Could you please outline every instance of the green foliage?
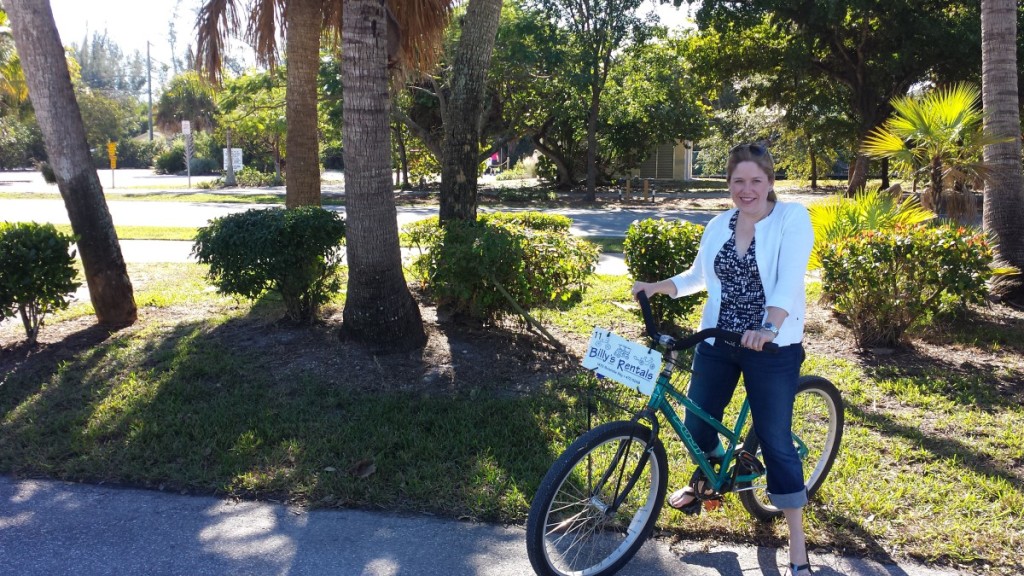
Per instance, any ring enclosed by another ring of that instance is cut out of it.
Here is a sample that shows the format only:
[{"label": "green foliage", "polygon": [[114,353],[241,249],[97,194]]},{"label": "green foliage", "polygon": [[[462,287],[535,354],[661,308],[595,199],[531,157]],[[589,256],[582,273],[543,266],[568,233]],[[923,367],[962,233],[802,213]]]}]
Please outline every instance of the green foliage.
[{"label": "green foliage", "polygon": [[52,167],[49,163],[45,161],[40,161],[37,166],[44,179],[45,182],[49,184],[57,184],[57,178],[55,173]]},{"label": "green foliage", "polygon": [[315,320],[320,307],[342,288],[337,274],[341,264],[341,244],[345,235],[345,222],[336,214],[318,207],[302,207],[290,210],[268,209],[254,209],[215,219],[206,227],[200,229],[196,236],[193,251],[199,262],[211,265],[209,274],[221,293],[232,294],[254,300],[269,290],[280,294],[286,306],[288,318],[297,322],[310,322]]},{"label": "green foliage", "polygon": [[52,224],[22,223],[0,223],[0,319],[20,314],[30,344],[34,344],[44,316],[53,311],[66,309],[69,303],[67,297],[81,285],[75,281],[77,273],[74,263],[74,252],[69,250],[75,238],[58,232]]},{"label": "green foliage", "polygon": [[551,305],[579,297],[585,289],[587,279],[597,265],[598,247],[568,234],[568,218],[534,213],[491,213],[481,216],[477,222],[454,221],[439,229],[436,219],[427,219],[402,228],[425,252],[413,262],[413,273],[441,305],[477,318],[492,319],[518,312],[496,286],[501,285],[522,309]]},{"label": "green foliage", "polygon": [[982,303],[987,295],[987,281],[992,275],[993,252],[983,233],[949,225],[934,227],[919,225],[882,230],[868,230],[835,243],[823,245],[820,251],[823,295],[832,303],[833,310],[848,320],[860,346],[893,346],[900,343],[905,332],[915,323],[943,310],[951,304]]},{"label": "green foliage", "polygon": [[[167,144],[160,140],[149,141],[132,138],[122,138],[117,144],[117,168],[132,168],[147,169],[153,167],[157,156],[167,148]],[[93,150],[93,157],[96,167],[109,168],[109,159],[106,148],[102,146]]]},{"label": "green foliage", "polygon": [[[673,276],[689,268],[697,256],[703,227],[690,222],[646,219],[633,222],[627,230],[623,250],[629,274],[637,281],[656,282]],[[701,296],[689,295],[678,299],[656,298],[651,300],[652,310],[657,321],[664,325],[680,323],[701,302]]]},{"label": "green foliage", "polygon": [[0,120],[0,170],[30,167],[33,163],[33,159],[45,158],[45,152],[43,148],[41,132],[35,122],[20,122],[15,116],[2,116]]},{"label": "green foliage", "polygon": [[[950,202],[950,195],[962,194],[981,187],[988,175],[988,168],[982,161],[984,147],[1006,139],[984,134],[980,89],[970,84],[959,84],[948,87],[936,89],[919,96],[911,95],[893,99],[894,114],[881,126],[875,129],[866,137],[862,149],[872,157],[890,159],[891,165],[902,176],[913,180],[915,188],[920,181],[928,182],[928,189],[923,198],[925,206],[941,214],[949,213],[953,217],[973,218],[976,213],[974,203]],[[965,209],[963,213],[953,207]]]},{"label": "green foliage", "polygon": [[217,106],[214,87],[197,72],[190,70],[173,77],[170,81],[166,90],[160,97],[155,109],[155,122],[164,131],[176,133],[181,131],[181,120],[190,120],[193,133],[212,129],[217,113]]},{"label": "green foliage", "polygon": [[[209,174],[220,168],[219,159],[220,150],[213,136],[208,133],[197,133],[193,132],[194,154],[191,165],[192,175]],[[185,161],[185,145],[184,136],[175,139],[158,154],[154,161],[154,168],[158,174],[180,174],[186,172]]]},{"label": "green foliage", "polygon": [[932,218],[933,214],[921,207],[919,202],[912,196],[901,201],[883,192],[861,190],[852,199],[839,195],[811,204],[808,208],[814,233],[815,240],[808,268],[812,270],[821,268],[820,252],[823,246],[830,245],[866,230],[888,230],[900,225],[913,225],[922,223]]},{"label": "green foliage", "polygon": [[264,172],[250,166],[246,166],[235,173],[237,186],[250,188],[273,186],[278,186],[284,184],[276,174]]}]

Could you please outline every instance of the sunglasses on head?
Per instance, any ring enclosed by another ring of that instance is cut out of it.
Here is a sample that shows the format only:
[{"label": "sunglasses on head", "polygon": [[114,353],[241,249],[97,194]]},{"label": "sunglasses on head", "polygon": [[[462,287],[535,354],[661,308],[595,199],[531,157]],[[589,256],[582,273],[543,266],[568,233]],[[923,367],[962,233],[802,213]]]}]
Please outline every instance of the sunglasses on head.
[{"label": "sunglasses on head", "polygon": [[758,157],[763,156],[767,153],[767,149],[762,145],[750,143],[744,143],[736,146],[729,150],[729,155],[733,154],[743,150],[748,150],[753,156]]}]

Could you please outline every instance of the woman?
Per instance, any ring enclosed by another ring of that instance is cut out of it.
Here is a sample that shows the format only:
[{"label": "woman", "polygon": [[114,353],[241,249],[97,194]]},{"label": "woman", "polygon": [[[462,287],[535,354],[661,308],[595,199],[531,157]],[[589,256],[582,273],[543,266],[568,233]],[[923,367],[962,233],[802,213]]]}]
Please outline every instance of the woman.
[{"label": "woman", "polygon": [[[808,212],[801,204],[779,202],[774,191],[774,161],[765,147],[757,144],[741,144],[730,151],[727,166],[729,192],[735,208],[715,217],[705,228],[697,256],[691,268],[674,277],[657,282],[636,282],[631,291],[679,297],[708,290],[700,328],[717,327],[743,334],[739,345],[711,338],[696,347],[688,396],[720,421],[742,373],[756,432],[761,441],[770,500],[784,512],[790,532],[789,560],[791,576],[810,574],[802,518],[802,507],[808,502],[801,466],[791,438],[792,409],[804,354],[802,344],[805,309],[804,277],[813,243],[813,233]],[[698,445],[711,458],[720,457],[724,452],[715,429],[688,413],[684,423]],[[670,495],[669,505],[690,513],[699,512],[700,506],[690,485]],[[772,341],[780,347],[777,353],[762,352],[762,346]]]}]

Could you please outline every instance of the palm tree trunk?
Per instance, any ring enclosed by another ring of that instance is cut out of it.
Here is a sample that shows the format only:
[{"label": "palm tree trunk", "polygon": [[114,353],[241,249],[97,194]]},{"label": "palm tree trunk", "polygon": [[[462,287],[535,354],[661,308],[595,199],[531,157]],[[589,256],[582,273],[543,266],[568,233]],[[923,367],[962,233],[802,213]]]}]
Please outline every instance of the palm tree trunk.
[{"label": "palm tree trunk", "polygon": [[442,222],[454,219],[475,221],[477,204],[477,178],[482,118],[487,75],[500,18],[503,0],[469,0],[461,37],[456,52],[445,124],[443,128],[442,149],[442,173],[439,217]]},{"label": "palm tree trunk", "polygon": [[344,161],[346,166],[348,290],[343,315],[343,334],[362,342],[387,346],[390,351],[421,347],[426,341],[420,311],[404,280],[399,244],[397,218],[390,173],[390,99],[388,84],[385,0],[346,0],[344,4],[342,78],[344,93],[343,115]]},{"label": "palm tree trunk", "polygon": [[80,111],[72,87],[64,51],[55,24],[49,2],[45,0],[8,0],[5,4],[9,10],[16,47],[20,56],[32,103],[50,161],[75,234],[97,320],[102,324],[122,326],[134,323],[138,317],[132,286],[128,276],[118,240],[96,171],[93,167]]},{"label": "palm tree trunk", "polygon": [[591,98],[588,115],[587,134],[587,159],[585,200],[593,203],[596,199],[597,165],[597,128],[600,105],[601,86],[597,82],[599,71],[595,65],[593,72],[594,78],[591,87]]},{"label": "palm tree trunk", "polygon": [[286,203],[287,208],[310,205],[319,207],[321,200],[317,121],[317,77],[319,65],[320,32],[321,28],[321,0],[288,0],[285,11],[286,30],[287,84],[286,115],[288,127],[286,139],[287,164]]},{"label": "palm tree trunk", "polygon": [[[1017,8],[1015,0],[981,0],[983,73],[982,94],[985,114],[984,129],[994,135],[1009,137],[1009,142],[985,146],[984,161],[992,167],[992,178],[986,185],[984,191],[983,226],[985,230],[995,238],[995,254],[998,263],[1024,269],[1024,192],[1022,188],[1019,101],[1016,54],[1017,38],[1016,20]],[[1024,305],[1024,275],[998,277],[992,286],[993,294]]]}]

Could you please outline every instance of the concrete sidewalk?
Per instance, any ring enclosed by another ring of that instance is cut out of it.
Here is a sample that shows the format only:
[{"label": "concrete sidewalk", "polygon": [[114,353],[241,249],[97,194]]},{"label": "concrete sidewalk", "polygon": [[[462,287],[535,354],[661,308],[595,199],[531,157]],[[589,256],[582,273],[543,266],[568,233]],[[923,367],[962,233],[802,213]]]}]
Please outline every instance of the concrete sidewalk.
[{"label": "concrete sidewalk", "polygon": [[[174,575],[241,575],[492,576],[521,576],[533,574],[525,550],[525,531],[520,527],[455,521],[424,515],[401,515],[353,510],[310,510],[267,502],[236,501],[203,496],[186,496],[154,491],[37,480],[20,480],[0,475],[0,572],[23,576]],[[666,539],[657,539],[646,543],[639,553],[619,574],[626,576],[784,576],[779,567],[786,563],[785,551],[772,548],[726,545],[708,541],[671,545]],[[886,564],[811,551],[818,576],[950,576],[961,573],[908,563]]]}]

